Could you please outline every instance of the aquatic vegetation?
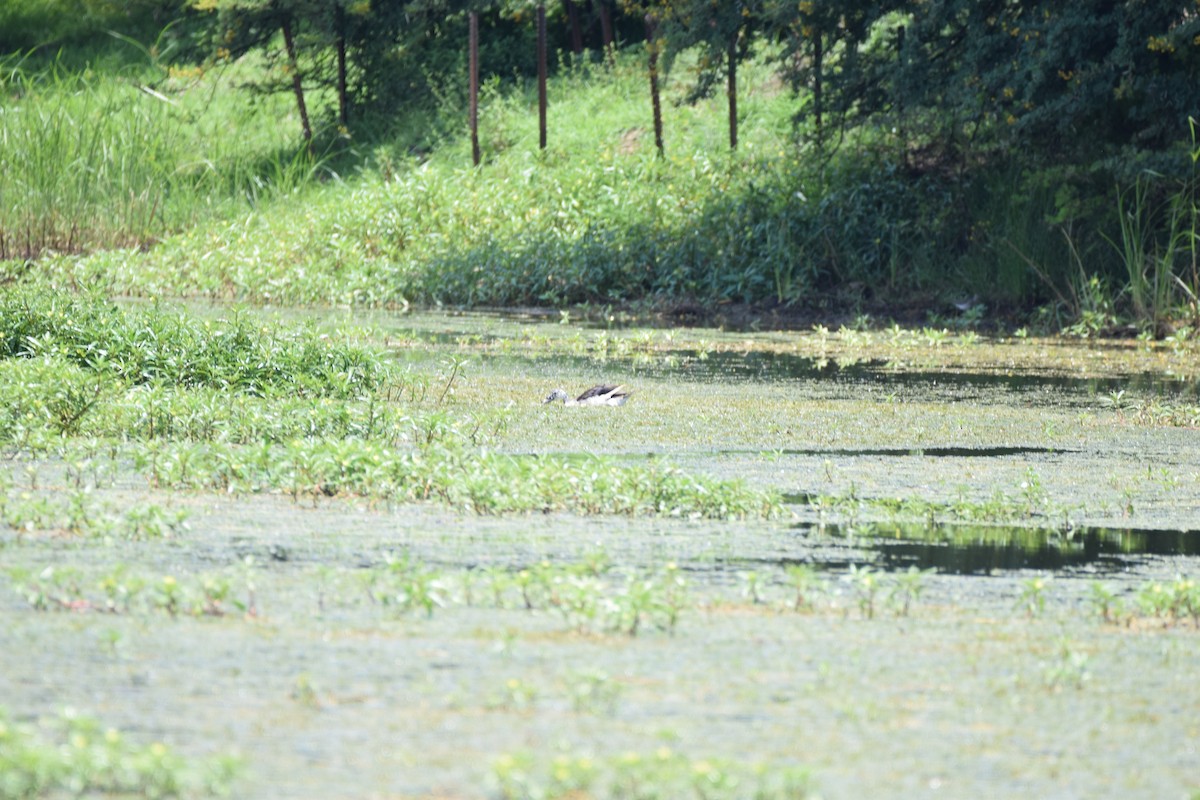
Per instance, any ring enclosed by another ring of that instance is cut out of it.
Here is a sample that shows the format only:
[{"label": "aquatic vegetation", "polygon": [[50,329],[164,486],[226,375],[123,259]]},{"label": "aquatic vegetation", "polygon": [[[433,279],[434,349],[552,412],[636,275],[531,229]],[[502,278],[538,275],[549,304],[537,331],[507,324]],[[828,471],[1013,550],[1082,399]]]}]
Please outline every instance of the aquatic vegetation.
[{"label": "aquatic vegetation", "polygon": [[[287,332],[275,325],[266,325],[252,316],[234,311],[226,318],[204,319],[165,308],[120,306],[96,296],[19,289],[5,293],[0,303],[0,359],[35,359],[77,365],[86,373],[132,385],[163,383],[186,388],[208,387],[253,396],[276,394],[338,398],[361,397],[385,385],[390,373],[379,351],[352,345],[321,333],[311,327]],[[86,411],[87,391],[78,391],[58,413],[72,424]]]},{"label": "aquatic vegetation", "polygon": [[34,725],[14,723],[0,708],[0,796],[7,798],[24,798],[98,795],[155,798],[178,797],[191,798],[227,796],[240,765],[235,759],[228,757],[206,760],[188,760],[161,742],[142,745],[129,741],[124,733],[114,728],[105,728],[96,720],[67,708],[55,721]]},{"label": "aquatic vegetation", "polygon": [[1089,604],[1105,623],[1116,623],[1126,615],[1126,608],[1124,602],[1109,587],[1098,581],[1093,581],[1089,586]]},{"label": "aquatic vegetation", "polygon": [[932,574],[933,570],[922,570],[916,567],[909,567],[907,570],[893,574],[887,592],[887,603],[897,616],[908,616],[914,603],[918,601],[926,587],[926,579],[928,575]]},{"label": "aquatic vegetation", "polygon": [[1182,620],[1190,619],[1194,627],[1200,628],[1200,586],[1192,579],[1180,576],[1171,582],[1150,582],[1141,587],[1135,597],[1136,606],[1142,614],[1160,620],[1169,625],[1174,624]]},{"label": "aquatic vegetation", "polygon": [[432,617],[435,608],[444,608],[448,603],[446,582],[441,574],[431,570],[405,555],[396,557],[389,554],[382,567],[370,569],[361,577],[371,601],[397,613],[416,611],[424,613],[426,617]]},{"label": "aquatic vegetation", "polygon": [[291,698],[300,705],[311,710],[318,710],[322,704],[319,692],[308,673],[302,671],[296,678],[291,693]]},{"label": "aquatic vegetation", "polygon": [[1132,413],[1129,418],[1141,424],[1158,426],[1200,428],[1200,405],[1192,403],[1166,401],[1159,398],[1134,401],[1128,405]]},{"label": "aquatic vegetation", "polygon": [[762,577],[758,571],[754,570],[741,572],[739,576],[742,582],[742,595],[754,605],[759,605],[764,603]]},{"label": "aquatic vegetation", "polygon": [[878,572],[868,565],[855,565],[851,564],[844,578],[851,588],[863,619],[873,619],[875,614],[877,597],[881,589],[881,580]]},{"label": "aquatic vegetation", "polygon": [[776,494],[750,488],[743,482],[690,475],[664,461],[627,465],[606,457],[572,458],[510,455],[448,443],[411,451],[398,450],[383,443],[354,439],[339,441],[304,439],[278,445],[268,444],[244,448],[221,443],[187,444],[153,443],[136,449],[136,463],[155,487],[251,492],[275,489],[288,491],[295,499],[351,494],[391,502],[435,501],[480,514],[543,512],[562,510],[590,514],[656,515],[720,519],[773,517],[783,513]]},{"label": "aquatic vegetation", "polygon": [[1068,509],[1053,503],[1037,472],[1030,467],[1014,492],[1010,493],[1000,488],[995,489],[990,498],[981,501],[967,498],[960,492],[960,496],[950,501],[931,500],[918,496],[890,497],[862,497],[854,489],[843,495],[801,495],[790,498],[826,514],[842,514],[853,522],[861,514],[871,512],[884,512],[893,520],[922,520],[930,526],[943,522],[967,522],[990,523],[1025,521],[1041,518],[1065,517]]},{"label": "aquatic vegetation", "polygon": [[648,627],[673,634],[681,616],[693,603],[687,582],[676,563],[670,561],[659,568],[632,572],[625,575],[609,574],[608,561],[589,558],[577,563],[563,565],[545,561],[511,572],[493,571],[490,575],[496,605],[504,607],[512,604],[508,597],[514,590],[518,596],[519,606],[527,610],[553,610],[560,614],[570,630],[580,633],[615,633],[634,636]]},{"label": "aquatic vegetation", "polygon": [[606,671],[598,669],[583,669],[571,673],[563,679],[566,692],[571,702],[572,708],[576,713],[586,713],[601,716],[610,716],[615,713],[624,689],[623,685]]},{"label": "aquatic vegetation", "polygon": [[253,582],[244,574],[239,584],[246,594],[245,603],[233,596],[233,590],[239,586],[238,577],[222,573],[193,575],[180,579],[170,574],[152,577],[130,573],[125,565],[119,565],[96,580],[87,582],[78,568],[50,566],[35,574],[21,568],[9,569],[8,576],[14,589],[34,611],[102,612],[113,614],[142,614],[158,611],[172,617],[223,617],[236,610],[249,616],[256,614]]},{"label": "aquatic vegetation", "polygon": [[508,800],[566,800],[578,797],[612,800],[620,798],[640,798],[648,800],[694,797],[716,800],[747,798],[758,800],[801,800],[812,795],[811,779],[807,770],[798,766],[744,762],[732,759],[710,758],[691,759],[664,746],[648,754],[633,752],[601,758],[570,753],[546,759],[522,752],[501,755],[491,766],[499,796]]},{"label": "aquatic vegetation", "polygon": [[826,592],[825,584],[818,571],[814,566],[807,564],[788,564],[784,570],[786,582],[794,592],[794,598],[790,605],[793,611],[811,610],[815,608],[816,598]]},{"label": "aquatic vegetation", "polygon": [[[494,441],[504,429],[506,410],[452,411],[448,406],[463,378],[466,359],[451,355],[437,381],[432,409],[415,409],[430,385],[386,362],[381,354],[305,328],[290,333],[239,314],[228,320],[203,320],[156,308],[129,308],[86,297],[57,299],[45,293],[18,291],[0,303],[0,371],[12,380],[0,381],[0,440],[22,451],[67,453],[80,446],[94,452],[109,443],[108,464],[130,455],[155,487],[215,489],[230,492],[288,490],[296,500],[349,493],[392,502],[435,500],[482,513],[570,510],[582,513],[654,514],[722,518],[773,516],[782,511],[776,498],[738,483],[691,476],[664,462],[624,466],[610,460],[505,455],[473,448]],[[140,513],[131,526],[140,534],[164,529],[163,521]],[[104,460],[91,455],[74,468],[78,484]],[[68,525],[79,530],[92,522],[79,516]]]},{"label": "aquatic vegetation", "polygon": [[1046,603],[1046,595],[1053,578],[1039,575],[1024,580],[1021,585],[1021,590],[1016,602],[1016,607],[1025,612],[1028,617],[1033,618],[1039,616],[1045,611]]},{"label": "aquatic vegetation", "polygon": [[518,678],[508,678],[500,688],[499,692],[492,697],[488,705],[493,708],[511,711],[525,711],[530,709],[536,702],[539,693],[538,687],[528,681]]},{"label": "aquatic vegetation", "polygon": [[61,493],[42,493],[5,491],[0,486],[0,524],[16,532],[19,536],[52,533],[111,539],[138,540],[176,537],[186,531],[190,513],[185,509],[168,509],[153,503],[138,503],[120,511],[97,499],[91,488],[80,488]]},{"label": "aquatic vegetation", "polygon": [[1088,667],[1090,655],[1064,636],[1059,642],[1057,657],[1045,663],[1043,667],[1043,678],[1047,688],[1054,690],[1070,687],[1080,691],[1091,677]]}]

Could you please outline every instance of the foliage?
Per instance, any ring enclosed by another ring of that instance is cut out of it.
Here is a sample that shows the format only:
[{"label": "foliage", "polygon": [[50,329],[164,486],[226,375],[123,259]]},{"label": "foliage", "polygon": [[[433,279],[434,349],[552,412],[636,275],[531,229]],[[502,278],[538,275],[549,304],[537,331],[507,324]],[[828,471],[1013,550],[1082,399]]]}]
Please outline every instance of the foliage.
[{"label": "foliage", "polygon": [[450,439],[416,450],[398,450],[388,444],[349,438],[343,441],[297,440],[286,443],[243,447],[220,444],[151,444],[138,450],[138,463],[154,486],[238,491],[287,490],[297,499],[339,495],[356,495],[394,502],[438,501],[457,508],[483,514],[565,510],[589,514],[643,514],[718,519],[768,517],[781,513],[777,496],[749,488],[739,481],[724,481],[689,475],[668,464],[622,465],[612,459],[518,456],[468,448]]},{"label": "foliage", "polygon": [[67,45],[66,51],[92,44],[97,35],[108,30],[116,30],[129,37],[154,37],[183,10],[184,0],[124,0],[118,3],[111,0],[7,0],[0,8],[0,52],[30,51],[36,48],[55,48]]},{"label": "foliage", "polygon": [[[360,397],[382,386],[388,373],[377,352],[336,342],[310,328],[288,335],[277,327],[265,327],[234,311],[230,318],[207,320],[160,308],[124,308],[92,296],[55,296],[42,292],[14,291],[0,299],[0,359],[33,359],[71,364],[84,370],[66,374],[80,377],[79,383],[69,380],[83,396],[100,394],[102,386],[81,377],[90,373],[110,387],[112,378],[130,386],[169,384],[176,387],[206,387],[255,396],[282,393],[301,396]],[[85,399],[64,398],[62,428],[76,424],[83,410],[75,410]]]},{"label": "foliage", "polygon": [[773,9],[775,26],[787,30],[793,43],[786,62],[799,66],[793,77],[812,86],[814,65],[804,65],[797,55],[812,57],[819,41],[827,53],[836,53],[837,66],[825,70],[825,102],[831,111],[857,119],[878,119],[904,137],[917,125],[951,146],[976,148],[999,144],[1042,162],[1064,157],[1080,164],[1115,154],[1132,142],[1145,151],[1162,150],[1175,144],[1197,102],[1197,87],[1189,77],[1200,55],[1193,39],[1200,27],[1200,19],[1169,0],[1099,7],[1067,6],[1042,0],[983,4],[961,0],[924,5],[901,2],[843,4],[835,9],[812,3]]},{"label": "foliage", "polygon": [[16,723],[0,712],[0,796],[11,798],[106,795],[154,798],[224,796],[238,767],[230,758],[208,762],[190,762],[159,741],[145,746],[128,741],[124,734],[113,728],[104,728],[95,720],[67,709],[56,722],[36,726]]},{"label": "foliage", "polygon": [[754,797],[760,800],[797,800],[811,796],[808,771],[795,766],[754,764],[725,759],[690,759],[663,746],[653,753],[644,754],[632,752],[613,757],[597,758],[574,754],[561,755],[547,761],[525,753],[505,754],[493,763],[493,774],[501,797],[507,800],[564,800],[574,797],[655,799],[660,798],[697,797],[713,799]]},{"label": "foliage", "polygon": [[196,75],[138,52],[140,60],[103,70],[73,68],[64,56],[46,63],[23,55],[0,56],[0,169],[7,176],[0,205],[0,259],[34,258],[51,253],[87,252],[99,248],[148,246],[166,233],[183,230],[202,220],[243,210],[273,195],[290,193],[320,173],[320,163],[303,155],[273,121],[282,110],[278,103],[263,102],[248,108],[237,94],[217,91],[217,82],[200,83]]},{"label": "foliage", "polygon": [[[778,498],[734,482],[691,476],[668,464],[624,465],[609,459],[515,456],[479,449],[504,423],[445,410],[464,363],[454,358],[437,389],[399,375],[375,352],[305,327],[291,334],[246,315],[213,321],[159,308],[128,308],[92,298],[17,291],[0,300],[0,373],[10,379],[1,384],[0,441],[27,449],[63,452],[81,478],[105,442],[124,442],[108,458],[132,454],[154,486],[232,491],[285,490],[297,499],[350,494],[397,502],[435,500],[483,514],[567,509],[583,513],[653,514],[723,518],[778,515]],[[84,503],[68,527],[95,527]],[[434,409],[414,409],[427,395]]]},{"label": "foliage", "polygon": [[186,530],[188,513],[180,510],[168,510],[158,505],[147,503],[134,505],[119,513],[98,502],[89,488],[64,493],[41,495],[30,492],[0,494],[0,524],[25,535],[50,532],[62,532],[83,536],[140,540],[178,537]]},{"label": "foliage", "polygon": [[1022,581],[1021,590],[1015,606],[1024,610],[1028,617],[1032,618],[1040,616],[1045,611],[1047,591],[1052,582],[1052,578],[1040,576],[1035,576]]},{"label": "foliage", "polygon": [[[464,4],[445,1],[383,4],[217,0],[160,8],[169,29],[119,81],[18,55],[6,62],[7,107],[30,113],[5,113],[3,159],[19,177],[0,217],[0,257],[45,257],[36,265],[0,262],[0,277],[102,287],[112,293],[195,295],[262,302],[477,305],[668,301],[842,304],[975,292],[988,309],[1048,303],[1045,318],[1086,335],[1109,333],[1128,315],[1160,336],[1197,319],[1195,148],[1184,147],[1189,109],[1195,108],[1193,18],[1165,0],[1084,11],[1035,0],[983,6],[958,0],[918,8],[909,3],[625,2],[627,35],[652,13],[675,67],[696,77],[667,88],[673,160],[656,164],[637,137],[645,125],[644,78],[637,52],[601,68],[587,59],[559,61],[551,108],[588,110],[556,126],[551,149],[534,155],[529,99],[531,15],[525,2],[481,6],[492,74],[483,84],[486,169],[468,172],[461,122]],[[310,156],[282,131],[288,103],[259,97],[253,119],[238,111],[245,97],[219,88],[221,79],[271,90],[301,85],[324,108],[340,90],[340,46],[347,48],[351,100],[357,109],[402,107],[392,141],[370,139],[385,128],[365,116],[318,131],[318,155]],[[736,64],[742,80],[742,156],[722,156],[724,131],[707,91]],[[151,253],[112,251],[79,259],[50,253],[155,244]],[[277,31],[294,22],[298,59],[284,58]],[[791,79],[796,95],[777,92],[777,73]],[[353,179],[315,187],[335,169]]]},{"label": "foliage", "polygon": [[80,572],[74,568],[48,567],[35,575],[20,569],[10,570],[13,588],[33,610],[81,613],[132,614],[160,612],[172,617],[225,617],[236,610],[251,618],[257,614],[251,563],[247,563],[233,576],[223,573],[192,576],[181,580],[170,574],[154,577],[129,573],[123,565],[119,565],[90,584],[85,582]]}]

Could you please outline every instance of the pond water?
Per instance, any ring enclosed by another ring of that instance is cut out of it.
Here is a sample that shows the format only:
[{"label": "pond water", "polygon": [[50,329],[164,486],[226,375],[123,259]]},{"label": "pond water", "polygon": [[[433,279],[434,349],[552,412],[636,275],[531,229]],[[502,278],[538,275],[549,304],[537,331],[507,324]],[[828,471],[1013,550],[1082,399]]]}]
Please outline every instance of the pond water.
[{"label": "pond water", "polygon": [[[572,326],[543,325],[548,343],[525,341],[511,318],[389,317],[381,339],[406,327],[419,335],[387,345],[437,389],[417,411],[505,419],[486,447],[511,454],[670,460],[685,473],[736,480],[781,494],[783,519],[720,520],[561,513],[483,516],[435,503],[389,505],[348,497],[291,499],[286,492],[162,491],[124,462],[117,482],[89,494],[118,512],[146,502],[191,512],[186,531],[138,541],[10,530],[0,541],[0,694],[14,719],[31,725],[74,707],[144,744],[162,740],[191,760],[231,751],[247,765],[231,796],[252,798],[501,797],[493,765],[512,754],[531,756],[527,797],[550,796],[551,774],[563,763],[619,764],[668,751],[686,757],[687,776],[723,764],[810,767],[815,795],[826,798],[991,797],[1189,797],[1200,789],[1196,623],[1141,614],[1135,601],[1146,583],[1200,573],[1200,431],[1153,422],[1101,401],[1108,392],[1194,403],[1195,354],[1113,348],[1024,343],[1005,348],[918,352],[914,367],[875,351],[839,362],[810,356],[811,338],[676,331],[677,345],[603,359],[571,352]],[[678,628],[625,631],[578,623],[565,602],[531,607],[518,592],[522,569],[547,568],[567,593],[580,564],[600,553],[614,566],[576,609],[618,611],[668,565],[688,579]],[[553,386],[584,388],[600,380],[630,383],[636,393],[622,408],[556,408],[539,402]],[[168,579],[195,597],[215,586],[253,604],[252,615],[226,601],[223,614],[166,612],[161,602]],[[69,491],[69,465],[25,462],[13,467],[13,495]],[[35,609],[16,585],[56,579],[92,602]],[[429,569],[444,602],[426,610],[406,606],[405,562]],[[1089,604],[1097,578],[1122,600],[1131,617],[1115,626]],[[103,611],[104,587],[124,581],[139,601],[123,614]],[[818,587],[808,599],[796,594],[794,563],[818,567]],[[1049,572],[1061,577],[1043,588],[1045,608],[1030,607],[1028,583]],[[446,361],[470,359],[442,406]],[[910,566],[927,570],[919,597],[900,592]],[[955,512],[993,513],[990,524],[966,523]],[[873,567],[873,596],[852,568]],[[701,335],[730,349],[702,348]]]},{"label": "pond water", "polygon": [[888,391],[902,389],[908,395],[935,388],[957,390],[966,400],[978,390],[999,389],[1022,394],[1036,394],[1050,391],[1089,396],[1125,390],[1139,394],[1196,397],[1200,392],[1200,383],[1154,373],[1143,373],[1101,378],[1077,378],[1052,373],[1041,374],[1024,371],[1018,374],[964,370],[938,371],[919,369],[901,369],[888,359],[835,362],[831,359],[768,351],[700,353],[696,351],[670,351],[650,364],[638,359],[622,359],[631,374],[666,379],[686,379],[704,381],[759,381],[771,383],[802,381],[834,381],[842,383],[869,384]]},{"label": "pond water", "polygon": [[[983,503],[999,494],[1010,506],[1027,494],[1033,495],[1029,522],[968,525],[949,520],[935,526],[889,522],[887,516],[820,523],[820,530],[835,538],[852,529],[884,570],[931,569],[969,577],[1024,570],[1117,572],[1148,556],[1195,558],[1200,554],[1200,443],[1194,428],[1167,429],[1129,424],[1123,413],[1136,402],[1195,404],[1200,388],[1195,374],[1194,356],[1173,354],[1138,360],[1136,352],[1120,347],[1064,345],[1057,358],[1012,366],[1010,346],[994,347],[976,358],[954,353],[951,368],[921,366],[922,352],[909,364],[892,357],[860,356],[836,359],[771,348],[815,349],[812,338],[747,335],[723,349],[689,347],[684,333],[680,345],[611,354],[482,352],[478,358],[486,373],[587,377],[633,384],[636,393],[620,421],[603,419],[607,439],[591,440],[579,431],[592,420],[572,419],[570,449],[557,450],[555,435],[529,437],[534,447],[514,451],[586,457],[594,449],[628,458],[669,457],[701,470],[776,486],[788,504],[807,508],[826,495],[952,501],[966,496]],[[705,426],[670,443],[678,428],[704,418]],[[1088,355],[1087,376],[1074,375],[1080,350]],[[641,413],[638,404],[654,404],[653,418],[624,421]],[[446,333],[447,345],[475,334]],[[1116,425],[1099,424],[1094,415],[1110,415]],[[1125,519],[1136,504],[1138,526]],[[814,421],[812,407],[820,406],[824,416]]]},{"label": "pond water", "polygon": [[[1200,530],[1153,530],[1085,528],[1068,531],[958,525],[946,525],[931,529],[915,525],[873,525],[867,535],[867,547],[880,556],[879,567],[891,571],[905,570],[911,567],[961,575],[989,575],[1000,571],[1037,570],[1069,572],[1085,570],[1089,573],[1125,572],[1144,561],[1144,556],[1200,556]],[[829,533],[836,536],[841,532],[835,528]]]}]

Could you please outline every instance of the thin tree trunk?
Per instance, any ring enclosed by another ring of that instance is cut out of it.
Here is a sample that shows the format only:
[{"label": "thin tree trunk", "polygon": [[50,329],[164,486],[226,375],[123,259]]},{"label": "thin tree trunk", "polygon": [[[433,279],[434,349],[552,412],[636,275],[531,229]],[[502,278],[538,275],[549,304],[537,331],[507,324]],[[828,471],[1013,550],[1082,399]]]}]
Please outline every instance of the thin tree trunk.
[{"label": "thin tree trunk", "polygon": [[735,31],[728,46],[727,85],[729,136],[730,150],[736,150],[738,143],[737,96],[738,31]]},{"label": "thin tree trunk", "polygon": [[573,53],[577,56],[582,55],[583,49],[583,37],[578,7],[573,0],[563,0],[567,13],[571,36],[572,46]]},{"label": "thin tree trunk", "polygon": [[615,60],[615,42],[611,15],[607,0],[595,0],[598,10],[600,19],[602,35],[602,45],[606,59],[611,65]]},{"label": "thin tree trunk", "polygon": [[813,58],[813,99],[817,141],[821,142],[823,138],[822,119],[823,110],[822,105],[823,101],[822,80],[823,58],[822,35],[819,31],[815,31]]},{"label": "thin tree trunk", "polygon": [[469,122],[473,164],[477,167],[481,161],[481,153],[478,132],[479,57],[479,13],[473,10],[469,16]]},{"label": "thin tree trunk", "polygon": [[345,16],[344,8],[339,2],[334,6],[336,37],[335,41],[337,60],[337,89],[339,121],[343,128],[348,127],[348,107],[346,61]]},{"label": "thin tree trunk", "polygon": [[664,155],[663,129],[662,123],[660,93],[658,82],[658,43],[655,36],[656,30],[656,21],[653,15],[647,14],[645,20],[647,45],[649,56],[648,65],[651,93],[651,97],[656,148],[660,157]]},{"label": "thin tree trunk", "polygon": [[537,7],[537,54],[539,118],[539,148],[543,150],[547,147],[547,38],[545,7],[544,3],[539,3]]},{"label": "thin tree trunk", "polygon": [[296,99],[302,126],[302,133],[309,155],[314,156],[313,134],[307,110],[298,63],[290,16],[284,16],[281,23],[289,65],[292,77],[293,89]]},{"label": "thin tree trunk", "polygon": [[[907,167],[909,163],[909,151],[907,146],[906,117],[902,94],[896,101],[897,131],[897,137],[902,163]],[[904,44],[906,32],[906,27],[902,25],[897,28],[897,57],[903,64],[904,54]],[[953,147],[953,134],[948,139]],[[950,130],[954,130],[953,126]]]}]

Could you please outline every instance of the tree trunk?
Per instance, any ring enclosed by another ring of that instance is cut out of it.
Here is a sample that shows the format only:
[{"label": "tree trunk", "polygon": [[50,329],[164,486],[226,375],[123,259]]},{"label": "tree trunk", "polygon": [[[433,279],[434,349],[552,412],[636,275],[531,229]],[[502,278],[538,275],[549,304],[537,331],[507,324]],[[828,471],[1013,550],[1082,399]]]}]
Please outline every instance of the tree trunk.
[{"label": "tree trunk", "polygon": [[539,148],[543,150],[547,147],[547,40],[545,4],[540,2],[537,7],[537,55],[539,119]]},{"label": "tree trunk", "polygon": [[615,42],[611,15],[607,0],[595,0],[597,5],[601,24],[602,38],[602,45],[606,60],[611,64],[615,62]]},{"label": "tree trunk", "polygon": [[822,140],[822,115],[823,111],[822,106],[823,97],[822,86],[823,53],[822,46],[822,34],[816,30],[814,39],[813,60],[813,99],[816,130],[816,136],[819,144]]},{"label": "tree trunk", "polygon": [[563,0],[567,13],[571,36],[572,47],[573,53],[577,56],[582,55],[583,49],[583,37],[578,7],[573,0]]},{"label": "tree trunk", "polygon": [[346,58],[345,13],[341,4],[337,3],[334,8],[336,35],[335,41],[337,61],[337,90],[339,122],[344,129],[348,126],[348,108]]},{"label": "tree trunk", "polygon": [[647,47],[649,55],[648,63],[656,149],[661,158],[664,153],[663,133],[660,94],[658,82],[658,42],[655,36],[657,23],[652,14],[646,14],[645,19]]},{"label": "tree trunk", "polygon": [[481,152],[479,143],[478,128],[479,59],[479,13],[473,10],[469,16],[469,123],[473,163],[477,167],[481,161]]},{"label": "tree trunk", "polygon": [[298,63],[290,16],[283,16],[281,23],[290,70],[292,77],[293,91],[295,95],[302,126],[302,133],[309,155],[315,156],[312,131],[306,105]]},{"label": "tree trunk", "polygon": [[727,57],[728,61],[727,68],[727,90],[728,106],[729,138],[730,150],[736,150],[738,143],[737,96],[738,31],[735,30],[728,47]]}]

